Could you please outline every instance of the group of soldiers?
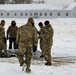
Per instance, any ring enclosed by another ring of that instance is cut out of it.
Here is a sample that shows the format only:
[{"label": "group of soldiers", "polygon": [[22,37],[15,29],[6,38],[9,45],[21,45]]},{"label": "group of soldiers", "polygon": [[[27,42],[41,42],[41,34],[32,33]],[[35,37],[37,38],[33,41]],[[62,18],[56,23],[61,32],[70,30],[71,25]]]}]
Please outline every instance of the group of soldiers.
[{"label": "group of soldiers", "polygon": [[[9,49],[12,49],[12,45],[15,45],[13,47],[15,48],[13,49],[18,49],[18,45],[16,43],[16,35],[18,28],[16,25],[16,22],[13,20],[12,19],[11,24],[8,28],[6,34],[7,32],[7,37],[5,37],[5,30],[4,26],[5,24],[5,20],[1,20],[0,27],[0,57],[8,57],[7,50],[7,41],[9,38]],[[15,44],[13,44],[13,43],[14,43]]]},{"label": "group of soldiers", "polygon": [[[32,52],[36,52],[37,51],[38,39],[40,39],[40,46],[42,54],[40,57],[44,57],[46,61],[45,65],[49,66],[52,65],[51,60],[51,50],[53,43],[53,37],[54,31],[49,21],[47,20],[44,22],[44,26],[42,22],[39,22],[38,24],[40,28],[39,32],[35,26],[35,23],[33,18],[31,17],[29,17],[27,22],[26,24],[19,27],[19,29],[16,25],[16,22],[14,21],[11,22],[11,27],[10,25],[7,31],[7,39],[10,38],[9,45],[9,49],[12,49],[12,42],[14,42],[14,49],[17,49],[18,47],[17,57],[19,61],[21,67],[22,66],[25,64],[26,64],[26,72],[29,73],[31,72],[30,65],[31,65],[32,53]],[[5,25],[5,21],[3,20],[1,20],[0,29],[0,57],[1,55],[2,50],[4,50],[4,55],[7,56],[6,52],[7,53],[3,46],[6,44],[4,43],[3,45],[3,43],[5,36],[4,28],[3,26]],[[12,33],[13,35],[13,36],[11,35]]]}]

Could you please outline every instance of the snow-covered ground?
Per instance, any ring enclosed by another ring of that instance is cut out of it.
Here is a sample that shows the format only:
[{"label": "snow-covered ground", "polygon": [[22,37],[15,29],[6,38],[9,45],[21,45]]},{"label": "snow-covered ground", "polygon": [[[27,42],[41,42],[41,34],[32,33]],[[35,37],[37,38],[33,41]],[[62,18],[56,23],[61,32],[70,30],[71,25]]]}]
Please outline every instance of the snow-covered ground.
[{"label": "snow-covered ground", "polygon": [[[52,55],[52,61],[53,65],[51,66],[45,66],[45,64],[44,66],[45,60],[40,60],[42,59],[38,60],[32,59],[32,63],[31,67],[32,73],[31,71],[30,75],[47,75],[45,74],[50,75],[76,75],[76,45],[75,47],[76,43],[76,19],[74,18],[75,19],[71,18],[69,18],[65,19],[67,18],[61,19],[63,18],[59,18],[57,19],[35,19],[35,24],[38,30],[39,30],[38,24],[40,21],[44,23],[45,20],[49,20],[52,25],[54,29],[54,37],[53,39],[54,41],[51,53]],[[18,62],[17,58],[13,57],[15,58],[0,58],[0,75],[27,75],[23,70],[22,72],[22,67],[20,67]],[[18,19],[14,18],[16,19],[12,18],[14,19],[5,18],[6,22],[5,29],[6,31],[11,22],[11,20],[16,20],[17,24],[18,27],[26,23],[27,21],[27,19]],[[38,50],[40,50],[39,45],[38,43]],[[1,21],[1,17],[0,19]]]},{"label": "snow-covered ground", "polygon": [[[44,0],[46,4],[47,3],[71,3],[75,1],[73,0]],[[43,1],[41,0],[32,0],[35,1]]]}]

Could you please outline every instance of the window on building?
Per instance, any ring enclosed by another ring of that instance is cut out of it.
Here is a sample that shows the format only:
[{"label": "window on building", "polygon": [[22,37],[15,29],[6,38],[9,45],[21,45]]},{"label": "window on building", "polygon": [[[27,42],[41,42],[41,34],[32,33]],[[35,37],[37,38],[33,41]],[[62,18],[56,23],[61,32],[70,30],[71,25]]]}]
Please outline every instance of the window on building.
[{"label": "window on building", "polygon": [[45,16],[47,16],[47,13],[45,13]]},{"label": "window on building", "polygon": [[42,16],[42,13],[40,13],[40,16]]},{"label": "window on building", "polygon": [[3,13],[1,13],[1,16],[3,16]]},{"label": "window on building", "polygon": [[60,13],[58,13],[58,16],[60,16]]},{"label": "window on building", "polygon": [[14,13],[14,17],[15,16],[18,14]]},{"label": "window on building", "polygon": [[9,13],[7,13],[7,16],[9,16]]},{"label": "window on building", "polygon": [[23,13],[21,13],[21,16],[23,16]]},{"label": "window on building", "polygon": [[34,13],[34,15],[38,15],[38,13]]},{"label": "window on building", "polygon": [[26,16],[29,14],[25,13],[25,17]]},{"label": "window on building", "polygon": [[68,16],[68,13],[66,13],[66,16]]},{"label": "window on building", "polygon": [[30,13],[30,16],[32,16],[32,13]]},{"label": "window on building", "polygon": [[52,16],[52,13],[50,13],[50,16]]},{"label": "window on building", "polygon": [[74,17],[74,12],[73,15]]}]

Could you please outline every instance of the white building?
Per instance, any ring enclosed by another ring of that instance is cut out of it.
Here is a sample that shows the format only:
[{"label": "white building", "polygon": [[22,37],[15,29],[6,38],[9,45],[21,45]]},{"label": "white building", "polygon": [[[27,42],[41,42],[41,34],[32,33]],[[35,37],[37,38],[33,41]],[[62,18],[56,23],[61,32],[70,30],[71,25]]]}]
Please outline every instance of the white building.
[{"label": "white building", "polygon": [[31,16],[35,18],[75,18],[76,16],[76,4],[74,3],[72,4],[62,4],[64,5],[60,4],[16,4],[18,5],[14,4],[10,5],[11,4],[1,5],[0,6],[0,18],[27,18]]}]

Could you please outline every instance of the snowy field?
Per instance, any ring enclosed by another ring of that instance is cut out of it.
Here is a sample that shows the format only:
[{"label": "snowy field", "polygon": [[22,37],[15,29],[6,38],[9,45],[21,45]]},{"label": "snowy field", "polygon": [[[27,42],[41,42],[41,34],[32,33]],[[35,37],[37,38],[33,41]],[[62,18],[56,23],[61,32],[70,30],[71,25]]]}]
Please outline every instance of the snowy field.
[{"label": "snowy field", "polygon": [[[44,0],[46,4],[47,3],[71,3],[75,1],[73,0]],[[32,0],[35,1],[40,1],[38,0]]]},{"label": "snowy field", "polygon": [[[52,64],[53,62],[52,66],[46,66],[44,65],[45,61],[44,59],[42,60],[43,59],[38,60],[32,59],[32,63],[31,67],[32,73],[31,71],[30,75],[76,75],[76,19],[74,18],[75,19],[71,18],[72,19],[68,18],[67,19],[65,18],[63,19],[59,18],[57,19],[35,19],[35,24],[38,30],[39,30],[38,24],[40,21],[44,23],[45,20],[49,20],[54,29],[54,37],[53,39],[54,41],[51,53],[52,55]],[[17,58],[13,57],[11,58],[0,58],[0,75],[27,75],[24,71],[20,70],[23,68],[21,66],[20,68]],[[26,23],[27,21],[27,19],[18,19],[14,18],[16,19],[12,18],[14,19],[5,18],[6,22],[5,29],[6,31],[11,22],[11,20],[16,20],[17,24],[18,27]],[[41,51],[39,47],[39,43],[38,46],[38,50]],[[8,47],[8,42],[7,45]]]}]

